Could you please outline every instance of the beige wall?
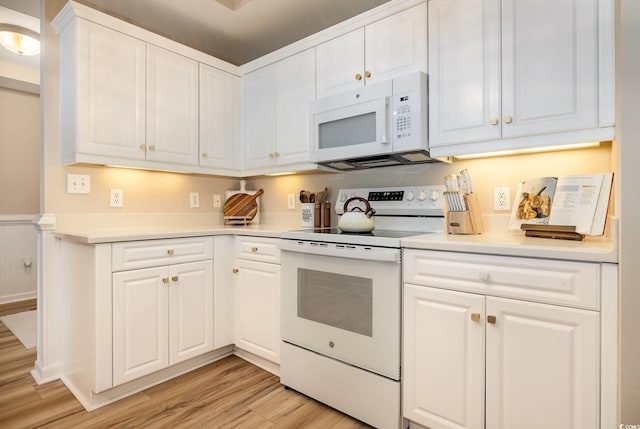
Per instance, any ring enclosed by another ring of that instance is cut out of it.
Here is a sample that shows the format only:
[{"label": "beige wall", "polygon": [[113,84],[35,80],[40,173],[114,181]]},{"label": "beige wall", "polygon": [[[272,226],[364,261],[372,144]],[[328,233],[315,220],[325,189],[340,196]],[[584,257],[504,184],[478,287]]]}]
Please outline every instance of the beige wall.
[{"label": "beige wall", "polygon": [[612,171],[611,143],[603,143],[600,147],[595,148],[549,153],[499,157],[488,159],[457,161],[451,164],[442,163],[418,165],[406,167],[394,167],[342,173],[318,174],[256,178],[248,180],[248,188],[254,189],[265,188],[265,194],[261,208],[267,213],[290,214],[299,212],[299,206],[294,210],[287,210],[287,194],[298,194],[301,189],[319,191],[325,187],[329,187],[329,199],[335,202],[336,192],[341,188],[376,186],[391,186],[432,184],[441,185],[445,175],[459,172],[466,167],[471,173],[480,202],[482,212],[492,214],[504,214],[493,210],[493,188],[497,186],[508,186],[511,190],[511,199],[513,200],[518,182],[541,176],[554,176],[572,174],[604,173]]},{"label": "beige wall", "polygon": [[40,97],[36,94],[0,87],[0,215],[15,214],[39,214],[40,152]]},{"label": "beige wall", "polygon": [[619,166],[618,183],[621,197],[616,200],[621,219],[620,254],[620,341],[621,346],[620,357],[621,424],[640,425],[640,336],[638,332],[640,325],[640,288],[637,283],[640,276],[640,225],[637,220],[640,213],[640,199],[638,199],[640,148],[640,58],[638,54],[640,38],[640,3],[636,0],[616,0],[617,15],[616,70],[616,126],[617,138],[620,142],[615,158]]}]

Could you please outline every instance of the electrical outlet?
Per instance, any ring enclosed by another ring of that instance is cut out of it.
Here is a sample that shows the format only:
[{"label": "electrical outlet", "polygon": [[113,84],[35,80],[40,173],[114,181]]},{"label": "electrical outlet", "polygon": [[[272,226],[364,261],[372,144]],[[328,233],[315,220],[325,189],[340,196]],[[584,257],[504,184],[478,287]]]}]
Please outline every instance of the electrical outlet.
[{"label": "electrical outlet", "polygon": [[295,194],[288,194],[287,201],[288,209],[292,210],[296,208],[295,199]]},{"label": "electrical outlet", "polygon": [[221,195],[219,194],[214,194],[213,197],[213,206],[214,208],[218,208],[221,207]]},{"label": "electrical outlet", "polygon": [[494,210],[499,211],[506,211],[510,210],[510,187],[494,187]]},{"label": "electrical outlet", "polygon": [[193,208],[199,208],[200,206],[199,197],[199,193],[195,192],[191,192],[190,195],[190,207]]},{"label": "electrical outlet", "polygon": [[118,208],[123,207],[123,191],[119,189],[111,189],[110,192],[110,207],[114,208]]},{"label": "electrical outlet", "polygon": [[86,194],[90,193],[90,175],[71,174],[67,174],[67,193],[72,194]]}]

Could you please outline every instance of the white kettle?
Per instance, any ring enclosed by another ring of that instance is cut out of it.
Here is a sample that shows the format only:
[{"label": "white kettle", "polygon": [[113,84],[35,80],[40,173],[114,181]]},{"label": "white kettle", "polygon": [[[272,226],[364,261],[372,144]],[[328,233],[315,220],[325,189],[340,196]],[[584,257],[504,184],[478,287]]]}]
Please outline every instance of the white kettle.
[{"label": "white kettle", "polygon": [[[375,213],[375,211],[366,199],[361,197],[353,197],[344,202],[344,211],[338,222],[338,228],[345,232],[357,232],[359,233],[372,231],[375,227],[375,222],[372,217]],[[353,207],[349,212],[348,205],[354,201],[360,201],[365,203],[365,210],[357,206]]]}]

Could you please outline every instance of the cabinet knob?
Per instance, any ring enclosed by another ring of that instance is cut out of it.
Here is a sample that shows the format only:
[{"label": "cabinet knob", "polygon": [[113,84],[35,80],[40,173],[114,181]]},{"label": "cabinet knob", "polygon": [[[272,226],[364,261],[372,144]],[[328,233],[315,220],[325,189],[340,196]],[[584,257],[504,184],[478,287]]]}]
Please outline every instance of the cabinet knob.
[{"label": "cabinet knob", "polygon": [[279,152],[275,152],[274,155],[275,158],[278,158],[280,156]]},{"label": "cabinet knob", "polygon": [[362,75],[358,73],[355,74],[355,79],[358,81],[362,80]]},{"label": "cabinet knob", "polygon": [[479,275],[479,279],[484,282],[488,281],[490,277],[489,273],[487,272],[480,272]]},{"label": "cabinet knob", "polygon": [[251,250],[251,252],[255,253],[258,252],[259,248],[258,250],[258,247],[252,247]]},{"label": "cabinet knob", "polygon": [[168,249],[167,252],[168,255],[174,255],[174,249]]},{"label": "cabinet knob", "polygon": [[481,317],[482,316],[478,313],[472,313],[471,316],[471,320],[474,322],[479,322]]},{"label": "cabinet knob", "polygon": [[139,147],[141,150],[145,150],[146,149],[146,145],[144,144],[140,144]]},{"label": "cabinet knob", "polygon": [[275,154],[274,156],[274,153],[269,153],[268,156],[270,158],[274,158]]},{"label": "cabinet knob", "polygon": [[232,271],[235,275],[237,273],[240,271],[236,268],[233,268]]},{"label": "cabinet knob", "polygon": [[173,282],[177,282],[179,279],[180,278],[176,275],[177,276],[172,276],[171,279]]},{"label": "cabinet knob", "polygon": [[507,115],[503,117],[503,121],[508,124],[512,123],[513,122],[513,118],[511,116]]},{"label": "cabinet knob", "polygon": [[149,148],[149,150],[154,151],[156,149],[155,145],[150,145]]},{"label": "cabinet knob", "polygon": [[487,322],[491,324],[495,324],[496,322],[496,316],[494,315],[488,315],[487,318]]},{"label": "cabinet knob", "polygon": [[164,278],[163,277],[162,282],[165,284],[169,283],[169,279],[168,278]]},{"label": "cabinet knob", "polygon": [[365,75],[366,78],[370,78],[371,76],[371,72],[369,71],[365,71],[364,75]]},{"label": "cabinet knob", "polygon": [[490,120],[490,124],[493,125],[498,125],[499,122],[497,117],[491,117]]},{"label": "cabinet knob", "polygon": [[202,156],[202,158],[207,158],[208,156],[208,154],[207,153],[203,153]]}]

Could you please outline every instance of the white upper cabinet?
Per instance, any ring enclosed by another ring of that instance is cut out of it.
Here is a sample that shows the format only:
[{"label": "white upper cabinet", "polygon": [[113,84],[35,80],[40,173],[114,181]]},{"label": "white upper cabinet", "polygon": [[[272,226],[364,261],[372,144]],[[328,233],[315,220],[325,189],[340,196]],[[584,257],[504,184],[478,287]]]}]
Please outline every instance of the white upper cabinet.
[{"label": "white upper cabinet", "polygon": [[427,3],[423,3],[360,28],[316,46],[317,54],[317,96],[321,97],[361,87],[366,84],[385,80],[414,71],[427,71]]},{"label": "white upper cabinet", "polygon": [[243,78],[244,92],[243,115],[244,143],[244,169],[268,168],[309,162],[310,154],[309,125],[309,103],[315,99],[315,50],[312,48],[247,74]]},{"label": "white upper cabinet", "polygon": [[[61,159],[64,164],[83,163],[219,174],[239,175],[234,162],[235,119],[237,112],[238,71],[237,67],[77,3],[69,1],[52,22],[60,34]],[[200,148],[200,132],[203,140]]]},{"label": "white upper cabinet", "polygon": [[145,159],[145,144],[146,44],[140,40],[85,20],[77,20],[76,33],[66,32],[61,35],[61,84],[61,126],[63,150],[63,163],[72,160],[76,153],[138,159]]},{"label": "white upper cabinet", "polygon": [[204,64],[200,64],[199,112],[200,116],[199,128],[200,166],[227,169],[233,169],[235,165],[235,135],[236,89],[238,85],[239,78],[215,68]]},{"label": "white upper cabinet", "polygon": [[151,160],[190,165],[198,165],[198,82],[199,76],[198,63],[194,60],[150,44],[147,47],[147,159]]},{"label": "white upper cabinet", "polygon": [[[598,74],[599,60],[608,61],[599,44],[606,44],[606,38],[601,36],[612,28],[598,28],[598,0],[544,0],[533,2],[512,0],[432,0],[429,4],[430,147],[450,146],[433,152],[435,156],[513,149],[535,145],[569,143],[589,138],[604,139],[613,133],[612,129],[600,129],[602,121],[598,116],[608,117],[608,106],[598,99],[599,88],[607,87],[614,76],[606,72]],[[539,138],[526,140],[526,136],[555,135],[544,143]],[[488,143],[471,145],[466,144],[483,141]]]}]

